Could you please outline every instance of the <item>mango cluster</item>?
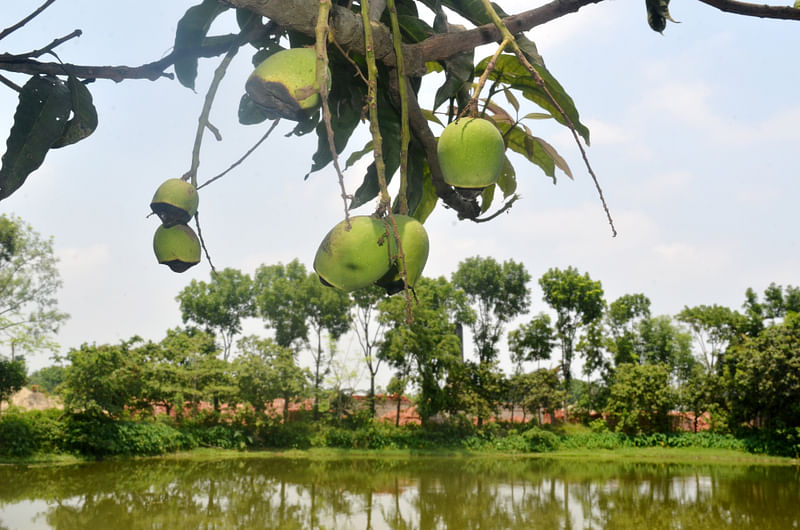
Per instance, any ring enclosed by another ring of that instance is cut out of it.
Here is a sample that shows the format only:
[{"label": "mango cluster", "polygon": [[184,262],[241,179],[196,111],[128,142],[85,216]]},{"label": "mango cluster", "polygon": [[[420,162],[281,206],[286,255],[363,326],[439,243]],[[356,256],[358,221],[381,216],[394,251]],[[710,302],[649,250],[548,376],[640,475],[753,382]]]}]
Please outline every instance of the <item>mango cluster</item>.
[{"label": "mango cluster", "polygon": [[153,247],[158,263],[166,265],[174,272],[184,272],[201,261],[201,247],[198,237],[192,228],[187,224],[197,212],[199,201],[198,193],[194,185],[187,181],[179,178],[173,178],[165,181],[159,186],[154,195],[150,205],[152,212],[158,216],[162,223],[156,230],[153,241]]}]

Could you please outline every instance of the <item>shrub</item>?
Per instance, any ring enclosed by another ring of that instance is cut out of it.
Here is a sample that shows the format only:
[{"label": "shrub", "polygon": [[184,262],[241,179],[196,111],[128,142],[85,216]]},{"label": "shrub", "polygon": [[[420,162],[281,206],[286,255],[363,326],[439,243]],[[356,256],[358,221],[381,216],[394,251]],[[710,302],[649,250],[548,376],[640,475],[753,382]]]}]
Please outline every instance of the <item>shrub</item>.
[{"label": "shrub", "polygon": [[64,425],[59,419],[62,412],[56,409],[52,409],[40,411],[23,411],[11,408],[0,417],[0,455],[15,457],[27,457],[37,453],[62,451],[61,441],[63,437]]},{"label": "shrub", "polygon": [[532,452],[545,452],[557,449],[560,445],[560,438],[554,433],[535,426],[523,432],[521,436],[527,443],[528,450]]}]

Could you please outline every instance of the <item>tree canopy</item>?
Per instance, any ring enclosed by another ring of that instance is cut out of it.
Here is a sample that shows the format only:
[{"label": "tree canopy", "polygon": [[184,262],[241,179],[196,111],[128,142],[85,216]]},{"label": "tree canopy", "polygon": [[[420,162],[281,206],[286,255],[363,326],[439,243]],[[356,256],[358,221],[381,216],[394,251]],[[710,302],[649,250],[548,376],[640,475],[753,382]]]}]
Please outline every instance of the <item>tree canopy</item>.
[{"label": "tree canopy", "polygon": [[12,360],[19,354],[31,353],[44,349],[56,351],[57,347],[52,337],[68,315],[59,311],[56,293],[62,285],[51,240],[42,238],[31,226],[18,217],[1,214],[0,219],[0,346]]}]

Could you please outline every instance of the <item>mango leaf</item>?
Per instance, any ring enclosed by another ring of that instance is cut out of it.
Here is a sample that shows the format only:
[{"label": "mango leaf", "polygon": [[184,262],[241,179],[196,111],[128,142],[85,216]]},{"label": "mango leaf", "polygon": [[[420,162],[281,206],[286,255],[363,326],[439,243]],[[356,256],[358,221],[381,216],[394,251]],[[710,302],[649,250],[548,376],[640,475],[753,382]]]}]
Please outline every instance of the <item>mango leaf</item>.
[{"label": "mango leaf", "polygon": [[[546,93],[536,82],[529,71],[521,64],[515,55],[504,54],[499,57],[494,71],[489,74],[489,79],[498,80],[513,89],[520,90],[523,96],[546,110],[561,124],[567,125],[566,121],[555,105],[551,102]],[[545,86],[550,94],[569,118],[578,133],[584,140],[588,146],[590,142],[588,128],[580,122],[579,114],[572,99],[554,77],[543,66],[533,65],[534,68],[544,81]],[[475,67],[475,76],[481,75],[487,67],[490,58],[485,58]]]},{"label": "mango leaf", "polygon": [[555,165],[565,173],[570,179],[574,180],[574,177],[565,159],[558,153],[554,147],[544,140],[538,137],[534,137],[534,139],[548,154],[553,160]]},{"label": "mango leaf", "polygon": [[[398,113],[388,101],[385,91],[379,91],[378,98],[378,115],[379,127],[382,139],[382,148],[387,185],[399,168],[400,161],[401,131],[400,117]],[[374,161],[368,168],[362,183],[354,194],[350,207],[356,208],[374,199],[379,193],[379,186],[376,166]]]},{"label": "mango leaf", "polygon": [[433,110],[437,108],[444,102],[456,96],[463,88],[471,85],[473,77],[474,52],[471,49],[469,52],[461,53],[443,62],[446,75],[445,82],[440,86],[435,95]]},{"label": "mango leaf", "polygon": [[444,127],[444,125],[440,119],[435,115],[433,111],[430,111],[426,109],[421,109],[421,110],[427,121],[435,123]]},{"label": "mango leaf", "polygon": [[528,134],[520,126],[513,126],[499,121],[496,125],[503,135],[506,145],[513,151],[522,155],[535,164],[542,168],[546,175],[549,176],[555,180],[555,163],[551,155],[541,144],[538,139]]},{"label": "mango leaf", "polygon": [[[334,142],[337,153],[343,152],[353,132],[360,122],[366,93],[366,86],[360,79],[353,76],[353,67],[348,60],[338,54],[330,53],[329,58],[329,66],[332,76],[331,89],[328,95],[328,104],[331,111],[331,124],[334,135]],[[317,149],[312,158],[312,166],[306,178],[312,173],[325,167],[334,159],[330,150],[326,127],[324,121],[320,121],[316,128],[318,140]]]},{"label": "mango leaf", "polygon": [[409,42],[414,43],[422,41],[434,34],[433,28],[418,17],[414,15],[406,15],[398,14],[398,21],[404,42]]},{"label": "mango leaf", "polygon": [[[409,145],[408,159],[407,164],[407,191],[406,195],[409,214],[412,215],[418,207],[424,195],[424,183],[427,171],[429,176],[429,170],[425,153],[421,146],[413,138]],[[392,211],[399,212],[399,204],[400,200],[398,192]]]},{"label": "mango leaf", "polygon": [[238,120],[240,124],[249,125],[261,123],[268,119],[276,119],[278,116],[271,116],[268,111],[251,99],[249,95],[246,93],[241,97],[238,109]]},{"label": "mango leaf", "polygon": [[53,77],[33,76],[22,88],[14,117],[14,122],[7,141],[7,149],[2,158],[2,167],[0,167],[0,200],[9,196],[19,188],[30,174],[40,166],[53,143],[61,137],[64,132],[72,106],[70,91],[63,82]]},{"label": "mango leaf", "polygon": [[492,184],[484,189],[481,193],[481,214],[485,213],[490,207],[493,201],[494,195],[495,190],[497,186],[496,184]]},{"label": "mango leaf", "polygon": [[431,176],[429,167],[426,160],[425,167],[425,171],[422,182],[422,194],[420,200],[415,209],[409,210],[410,214],[423,224],[435,208],[439,198],[436,192]]},{"label": "mango leaf", "polygon": [[550,114],[546,113],[528,113],[522,118],[525,119],[539,120],[542,119],[551,119],[554,117]]},{"label": "mango leaf", "polygon": [[520,106],[519,108],[519,103],[517,99],[513,94],[513,92],[506,87],[503,87],[503,92],[509,104],[513,107],[516,112],[519,112]]},{"label": "mango leaf", "polygon": [[507,156],[504,158],[504,165],[499,176],[497,185],[503,193],[503,199],[507,198],[515,192],[517,188],[516,174],[513,166]]},{"label": "mango leaf", "polygon": [[671,16],[668,8],[670,0],[646,0],[646,7],[649,27],[657,32],[662,33],[666,26],[667,20],[674,22],[676,22]]},{"label": "mango leaf", "polygon": [[61,137],[53,143],[52,148],[60,148],[77,142],[87,137],[93,133],[98,124],[98,118],[96,110],[93,104],[93,99],[91,94],[87,87],[76,78],[70,74],[67,81],[67,86],[70,92],[71,97],[72,117],[67,123],[64,131]]},{"label": "mango leaf", "polygon": [[373,148],[373,141],[369,140],[361,150],[351,153],[346,162],[345,169],[348,169],[365,155],[372,152]]},{"label": "mango leaf", "polygon": [[[188,9],[179,21],[177,25],[174,47],[174,52],[179,52],[200,47],[204,42],[209,29],[216,17],[229,8],[214,0],[203,0],[203,2]],[[194,90],[198,66],[198,57],[183,57],[175,61],[174,66],[175,72],[179,82],[186,87]]]}]

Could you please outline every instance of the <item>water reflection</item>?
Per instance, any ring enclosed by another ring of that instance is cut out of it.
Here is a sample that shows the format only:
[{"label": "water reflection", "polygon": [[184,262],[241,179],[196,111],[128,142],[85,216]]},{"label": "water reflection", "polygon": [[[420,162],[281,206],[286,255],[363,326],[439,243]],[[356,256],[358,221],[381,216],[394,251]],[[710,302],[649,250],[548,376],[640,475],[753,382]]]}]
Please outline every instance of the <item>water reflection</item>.
[{"label": "water reflection", "polygon": [[373,529],[492,528],[523,529],[645,528],[649,529],[725,528],[800,529],[800,472],[791,467],[630,464],[514,458],[412,458],[363,458],[313,461],[288,458],[246,458],[215,461],[168,461],[106,462],[64,467],[0,467],[0,529],[54,528],[59,529],[108,528],[128,529],[226,528],[344,528]]}]

